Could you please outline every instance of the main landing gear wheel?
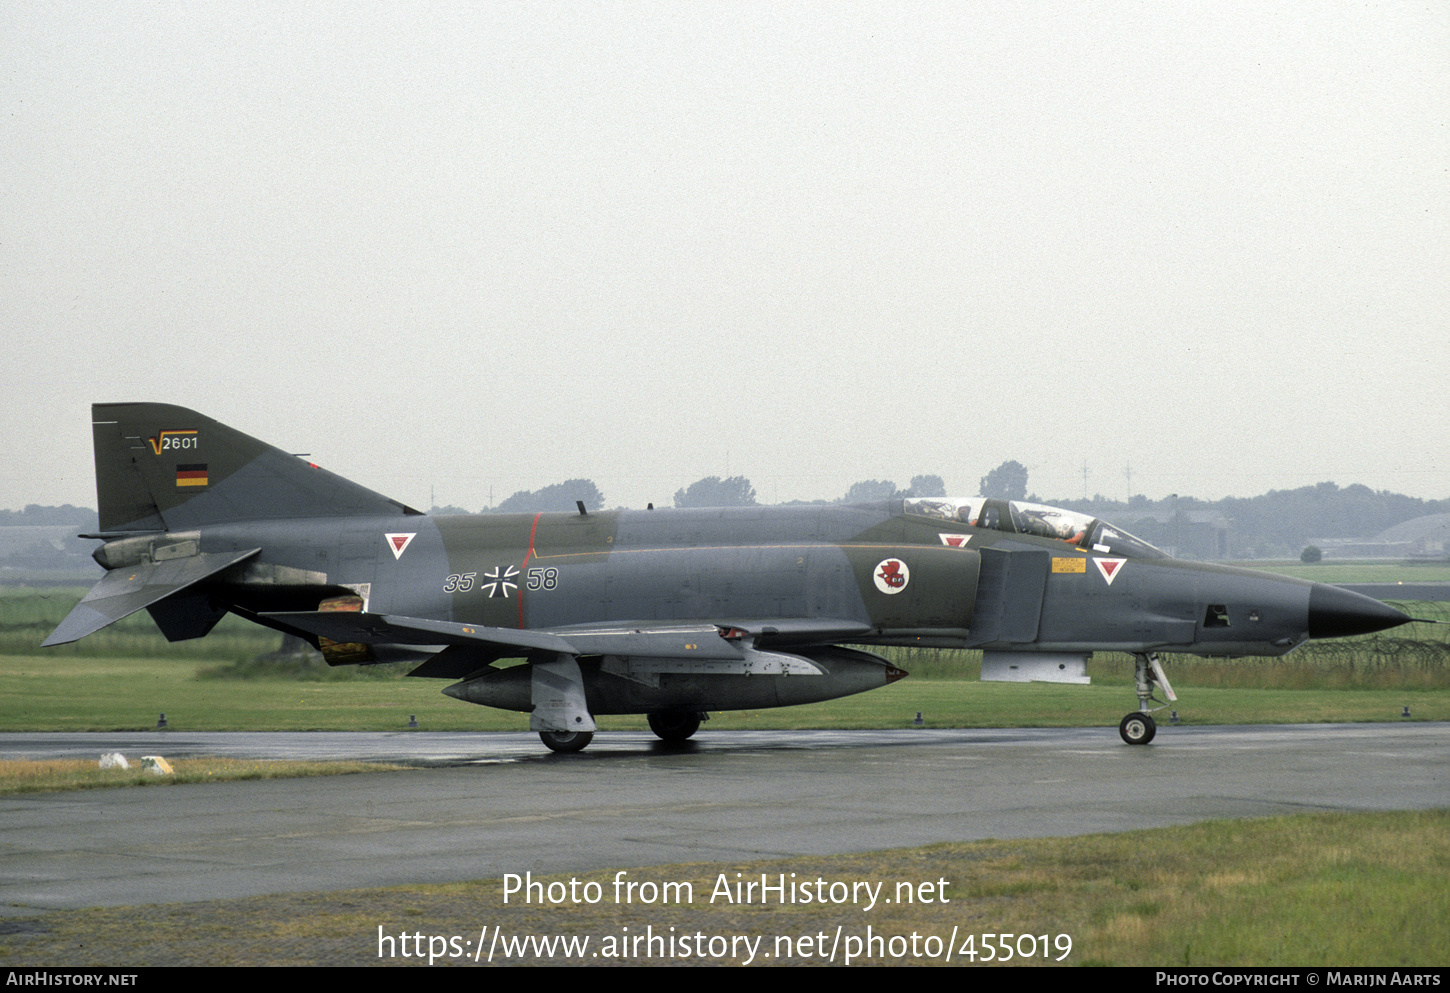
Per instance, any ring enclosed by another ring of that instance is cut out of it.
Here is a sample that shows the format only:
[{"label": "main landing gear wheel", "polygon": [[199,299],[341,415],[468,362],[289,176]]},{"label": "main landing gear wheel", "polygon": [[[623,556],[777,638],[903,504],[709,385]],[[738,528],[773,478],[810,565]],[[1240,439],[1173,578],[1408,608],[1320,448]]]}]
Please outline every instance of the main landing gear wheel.
[{"label": "main landing gear wheel", "polygon": [[539,735],[544,745],[556,753],[572,753],[582,751],[592,740],[593,732],[550,731],[540,731]]},{"label": "main landing gear wheel", "polygon": [[1149,715],[1139,712],[1134,712],[1124,717],[1119,727],[1120,735],[1125,742],[1131,745],[1144,745],[1152,741],[1156,733],[1156,725],[1154,721]]},{"label": "main landing gear wheel", "polygon": [[648,713],[647,718],[651,731],[665,742],[671,744],[680,744],[687,740],[697,732],[701,723],[701,715],[697,713],[677,712]]}]

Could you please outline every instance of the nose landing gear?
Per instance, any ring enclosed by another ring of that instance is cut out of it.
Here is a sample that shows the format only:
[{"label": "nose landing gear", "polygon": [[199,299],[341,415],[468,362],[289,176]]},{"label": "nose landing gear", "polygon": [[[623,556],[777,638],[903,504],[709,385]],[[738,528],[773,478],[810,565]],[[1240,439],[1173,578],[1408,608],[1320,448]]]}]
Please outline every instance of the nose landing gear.
[{"label": "nose landing gear", "polygon": [[[1156,700],[1153,695],[1154,682],[1161,685],[1168,702],[1176,701],[1177,697],[1168,681],[1160,660],[1155,653],[1135,655],[1135,681],[1140,710],[1125,716],[1119,726],[1120,735],[1125,743],[1132,745],[1145,745],[1152,741],[1156,734],[1156,724],[1149,713],[1167,707],[1167,703]],[[1158,707],[1149,707],[1153,703],[1157,703]]]}]

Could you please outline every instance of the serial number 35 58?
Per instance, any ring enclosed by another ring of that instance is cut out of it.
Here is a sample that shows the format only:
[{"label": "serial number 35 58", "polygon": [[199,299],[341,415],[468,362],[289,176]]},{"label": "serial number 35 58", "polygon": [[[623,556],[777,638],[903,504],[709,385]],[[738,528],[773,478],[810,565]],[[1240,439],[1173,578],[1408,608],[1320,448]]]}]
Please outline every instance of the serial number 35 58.
[{"label": "serial number 35 58", "polygon": [[[524,586],[529,590],[534,591],[556,589],[558,582],[558,571],[555,567],[528,569]],[[461,592],[469,592],[476,584],[477,571],[460,574],[450,574],[443,585],[443,591],[448,593]],[[510,577],[518,574],[511,568],[505,576]],[[499,578],[490,573],[489,579]],[[512,578],[504,580],[512,585]]]}]

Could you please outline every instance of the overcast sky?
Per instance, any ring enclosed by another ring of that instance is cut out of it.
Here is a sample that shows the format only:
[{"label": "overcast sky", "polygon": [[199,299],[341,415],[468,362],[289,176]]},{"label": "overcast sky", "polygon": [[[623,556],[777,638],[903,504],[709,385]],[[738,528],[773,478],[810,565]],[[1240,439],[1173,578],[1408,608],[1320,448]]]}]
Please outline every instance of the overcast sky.
[{"label": "overcast sky", "polygon": [[146,400],[186,405],[414,506],[483,504],[571,477],[593,478],[611,505],[669,504],[675,490],[705,475],[748,475],[764,502],[840,496],[854,480],[934,473],[964,496],[1002,460],[1020,460],[1043,498],[1093,493],[1150,495],[1246,496],[1323,481],[1450,498],[1450,5],[1443,3],[606,3],[6,3],[0,14],[0,313],[5,343],[0,505],[95,503],[88,404]]}]

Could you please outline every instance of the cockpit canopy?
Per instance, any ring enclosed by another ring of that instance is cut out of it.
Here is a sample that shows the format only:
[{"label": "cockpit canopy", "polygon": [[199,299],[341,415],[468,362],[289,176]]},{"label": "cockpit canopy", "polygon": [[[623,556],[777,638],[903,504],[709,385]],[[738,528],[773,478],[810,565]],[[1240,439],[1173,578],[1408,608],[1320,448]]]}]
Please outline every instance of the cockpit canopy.
[{"label": "cockpit canopy", "polygon": [[906,514],[944,520],[979,528],[1057,539],[1085,550],[1126,557],[1157,558],[1166,557],[1164,553],[1147,542],[1107,522],[1076,511],[1021,501],[976,497],[964,498],[907,498],[904,507]]}]

